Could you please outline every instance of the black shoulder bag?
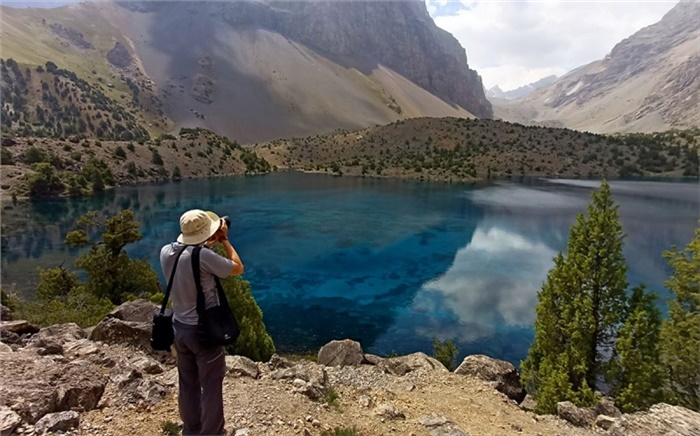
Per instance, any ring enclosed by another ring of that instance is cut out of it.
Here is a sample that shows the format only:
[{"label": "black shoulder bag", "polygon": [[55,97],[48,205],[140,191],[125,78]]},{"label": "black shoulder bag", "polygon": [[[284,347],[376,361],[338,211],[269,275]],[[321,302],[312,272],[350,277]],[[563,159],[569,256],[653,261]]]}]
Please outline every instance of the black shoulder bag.
[{"label": "black shoulder bag", "polygon": [[174,341],[174,334],[172,322],[173,315],[172,310],[166,308],[179,260],[180,257],[187,247],[184,247],[177,255],[167,286],[162,305],[160,311],[155,313],[153,319],[151,337],[150,341],[153,349],[159,351],[169,351]]},{"label": "black shoulder bag", "polygon": [[231,310],[221,284],[218,277],[214,276],[219,300],[219,305],[206,309],[205,298],[201,284],[200,267],[200,257],[201,247],[195,247],[192,254],[192,267],[197,290],[198,337],[201,342],[210,346],[224,346],[234,344],[240,332],[238,324]]}]

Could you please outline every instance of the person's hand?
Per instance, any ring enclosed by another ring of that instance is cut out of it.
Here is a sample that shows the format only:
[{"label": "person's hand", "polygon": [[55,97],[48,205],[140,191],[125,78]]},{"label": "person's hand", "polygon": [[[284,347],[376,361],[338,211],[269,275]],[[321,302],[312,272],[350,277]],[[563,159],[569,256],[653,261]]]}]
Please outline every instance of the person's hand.
[{"label": "person's hand", "polygon": [[217,241],[222,242],[226,241],[228,239],[227,235],[228,231],[228,227],[224,219],[221,220],[221,225],[218,231],[217,232]]}]

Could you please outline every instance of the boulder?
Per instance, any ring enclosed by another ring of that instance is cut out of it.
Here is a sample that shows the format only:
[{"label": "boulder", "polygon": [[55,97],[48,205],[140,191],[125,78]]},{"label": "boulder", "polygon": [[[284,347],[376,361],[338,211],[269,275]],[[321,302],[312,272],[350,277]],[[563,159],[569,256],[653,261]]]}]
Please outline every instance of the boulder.
[{"label": "boulder", "polygon": [[420,418],[419,421],[429,432],[431,436],[470,436],[460,428],[456,426],[452,420],[443,416],[432,414]]},{"label": "boulder", "polygon": [[383,362],[384,362],[385,359],[379,356],[371,354],[365,354],[365,359],[364,363],[371,365],[377,365]]},{"label": "boulder", "polygon": [[135,404],[154,405],[164,398],[169,390],[162,383],[144,379],[142,373],[138,370],[128,365],[118,365],[113,368],[110,374],[110,380],[116,385],[117,389],[116,399],[117,404],[124,405]]},{"label": "boulder", "polygon": [[65,412],[51,413],[46,415],[37,422],[34,427],[36,432],[40,434],[59,432],[65,432],[79,426],[80,420],[79,412],[73,411],[63,411]]},{"label": "boulder", "polygon": [[525,398],[526,392],[521,385],[519,373],[513,365],[508,362],[483,355],[471,355],[466,357],[455,371],[455,374],[468,375],[476,377],[487,382],[500,392],[519,403]]},{"label": "boulder", "polygon": [[594,423],[596,416],[593,410],[589,408],[581,408],[568,401],[557,403],[557,414],[560,418],[565,420],[578,427],[589,427]]},{"label": "boulder", "polygon": [[96,408],[104,392],[108,380],[98,372],[94,370],[90,371],[86,370],[87,362],[76,360],[64,369],[59,379],[58,388],[58,410],[67,410],[76,409],[86,411]]},{"label": "boulder", "polygon": [[616,407],[613,400],[605,396],[601,396],[599,403],[594,407],[594,413],[597,415],[606,415],[615,418],[620,417],[622,414],[620,410]]},{"label": "boulder", "polygon": [[98,368],[85,361],[76,361],[66,364],[52,358],[38,356],[33,353],[23,351],[12,353],[0,353],[0,365],[3,369],[0,381],[0,397],[4,405],[9,406],[27,422],[33,424],[47,414],[72,409],[89,410],[95,408],[104,391],[106,380],[100,373]]},{"label": "boulder", "polygon": [[359,365],[365,361],[364,354],[359,342],[348,340],[333,340],[322,347],[319,351],[317,361],[319,364],[327,366],[342,366]]},{"label": "boulder", "polygon": [[276,354],[273,354],[268,362],[268,366],[273,370],[290,368],[294,366],[294,365],[291,361]]},{"label": "boulder", "polygon": [[153,359],[143,355],[139,355],[141,356],[136,356],[130,360],[129,364],[138,370],[146,374],[159,374],[164,371],[163,367],[156,361]]},{"label": "boulder", "polygon": [[125,302],[111,311],[106,317],[119,319],[125,321],[151,323],[155,313],[159,308],[156,304],[144,299],[137,299],[137,300]]},{"label": "boulder", "polygon": [[64,344],[86,338],[85,332],[75,323],[53,325],[42,329],[36,334],[32,338],[29,345],[39,349],[39,354],[62,354]]},{"label": "boulder", "polygon": [[374,411],[375,415],[394,420],[395,419],[405,419],[405,414],[401,411],[396,408],[392,403],[383,403],[379,405]]},{"label": "boulder", "polygon": [[605,430],[609,430],[615,422],[617,418],[602,414],[596,417],[595,421],[595,425]]},{"label": "boulder", "polygon": [[537,404],[535,400],[531,395],[527,394],[523,400],[524,401],[520,402],[519,407],[524,410],[527,411],[533,412],[536,408]]},{"label": "boulder", "polygon": [[239,377],[243,376],[255,379],[259,376],[259,369],[255,362],[248,358],[243,356],[230,356],[228,355],[225,357],[227,373]]},{"label": "boulder", "polygon": [[410,372],[421,370],[428,371],[448,371],[438,360],[428,356],[421,352],[417,352],[409,355],[385,359],[377,364],[376,368],[382,371],[393,375],[402,376]]},{"label": "boulder", "polygon": [[287,380],[293,383],[297,378],[305,383],[295,385],[295,391],[301,393],[313,400],[318,400],[323,398],[328,388],[328,377],[324,366],[310,362],[295,365],[291,368],[276,370],[271,374],[272,378],[278,380]]},{"label": "boulder", "polygon": [[150,340],[151,330],[151,322],[145,322],[127,321],[112,317],[106,317],[91,332],[90,339],[94,341],[100,341],[110,344],[123,344],[138,348],[147,351],[151,350]]},{"label": "boulder", "polygon": [[16,320],[14,321],[0,321],[0,331],[14,334],[19,335],[27,334],[31,335],[37,333],[40,329],[39,327],[25,320]]},{"label": "boulder", "polygon": [[683,407],[670,405],[663,403],[652,406],[647,412],[641,412],[630,414],[625,414],[616,420],[610,428],[609,433],[612,436],[626,436],[630,435],[641,436],[673,435],[676,436],[695,436],[700,434],[700,413],[695,412]]},{"label": "boulder", "polygon": [[0,436],[8,436],[12,434],[15,429],[21,424],[22,420],[20,416],[8,407],[4,406],[0,408]]}]

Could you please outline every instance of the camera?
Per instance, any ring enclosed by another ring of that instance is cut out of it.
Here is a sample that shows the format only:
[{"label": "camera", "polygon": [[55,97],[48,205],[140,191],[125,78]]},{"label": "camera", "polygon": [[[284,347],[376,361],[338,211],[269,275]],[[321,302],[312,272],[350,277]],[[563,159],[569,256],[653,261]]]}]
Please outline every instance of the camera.
[{"label": "camera", "polygon": [[226,224],[229,229],[231,226],[231,221],[228,215],[224,215],[226,216],[222,216],[221,218]]}]

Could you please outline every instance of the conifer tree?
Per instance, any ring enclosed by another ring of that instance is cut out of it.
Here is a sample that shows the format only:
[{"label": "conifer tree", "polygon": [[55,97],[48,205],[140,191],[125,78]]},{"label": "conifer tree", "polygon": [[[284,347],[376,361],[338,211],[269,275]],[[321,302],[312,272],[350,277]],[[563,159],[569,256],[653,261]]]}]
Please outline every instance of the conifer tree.
[{"label": "conifer tree", "polygon": [[585,217],[580,213],[570,231],[566,255],[559,254],[555,259],[555,264],[538,296],[537,318],[535,324],[535,340],[522,367],[523,378],[530,391],[534,392],[540,413],[554,413],[558,401],[571,401],[578,405],[589,405],[595,402],[594,388],[606,369],[605,356],[610,356],[617,331],[624,320],[627,284],[626,277],[627,269],[622,251],[624,236],[619,220],[617,207],[613,201],[609,185],[604,180],[598,193],[594,192]]},{"label": "conifer tree", "polygon": [[700,228],[696,228],[694,237],[684,251],[674,249],[663,254],[674,271],[670,278],[665,284],[676,298],[668,302],[669,316],[663,323],[661,336],[662,358],[668,382],[668,401],[700,412]]},{"label": "conifer tree", "polygon": [[629,303],[629,314],[619,333],[609,371],[606,375],[610,388],[610,394],[614,397],[619,407],[627,413],[648,409],[652,405],[662,401],[663,375],[661,369],[659,354],[659,342],[661,326],[661,312],[655,305],[656,295],[644,291],[644,286],[634,288]]}]

